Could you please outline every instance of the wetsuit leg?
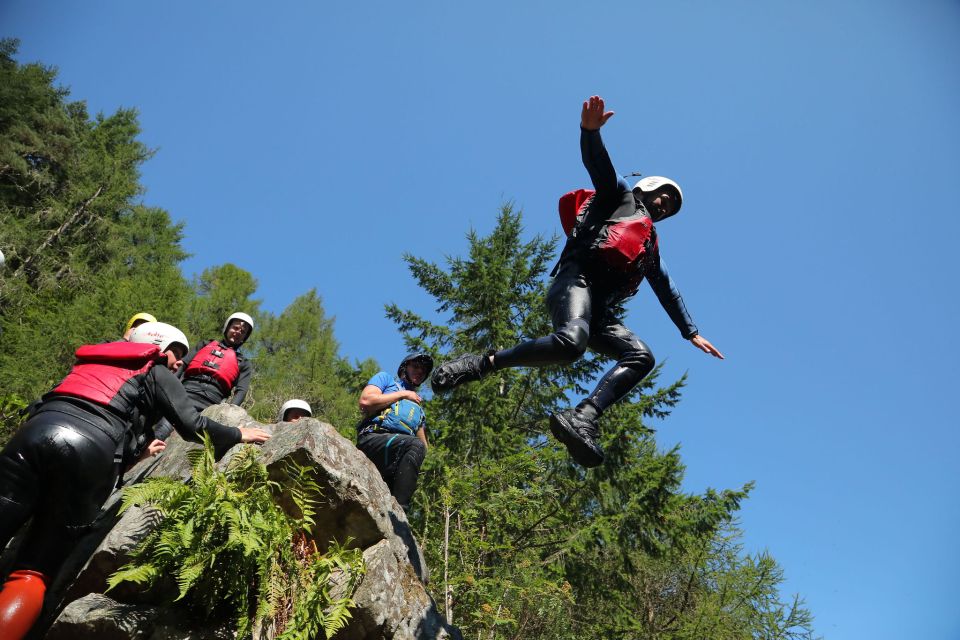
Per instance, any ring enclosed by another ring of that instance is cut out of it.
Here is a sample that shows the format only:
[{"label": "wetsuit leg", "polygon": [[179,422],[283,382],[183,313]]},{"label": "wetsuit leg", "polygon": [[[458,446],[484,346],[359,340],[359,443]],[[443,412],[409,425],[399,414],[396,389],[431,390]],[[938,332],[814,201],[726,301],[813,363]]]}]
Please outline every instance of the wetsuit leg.
[{"label": "wetsuit leg", "polygon": [[[0,518],[6,530],[6,514],[12,514],[18,529],[24,513],[33,516],[33,521],[13,564],[15,570],[0,593],[0,600],[6,608],[0,623],[0,638],[15,637],[14,630],[31,627],[42,606],[43,587],[46,576],[53,578],[72,549],[76,540],[94,520],[116,482],[117,466],[114,460],[116,446],[110,438],[92,426],[74,424],[76,417],[53,411],[37,413],[15,434],[2,453],[4,473],[0,480],[0,495],[11,499],[0,504]],[[24,479],[33,481],[33,492],[24,493],[20,488]]]},{"label": "wetsuit leg", "polygon": [[[77,418],[55,411],[47,411],[36,414],[14,436],[1,455],[23,465],[19,470],[21,478],[33,478],[35,492],[28,505],[33,519],[30,529],[14,563],[15,568],[35,570],[53,576],[69,552],[73,542],[97,516],[102,505],[115,485],[118,468],[114,460],[116,446],[109,437],[92,426],[74,424]],[[0,492],[8,496],[15,484],[4,481],[5,486]]]},{"label": "wetsuit leg", "polygon": [[370,433],[359,436],[357,447],[375,464],[391,493],[405,510],[416,488],[419,471],[426,454],[426,448],[422,441],[415,436],[390,433]]},{"label": "wetsuit leg", "polygon": [[562,266],[547,295],[547,302],[551,315],[554,333],[522,343],[514,347],[496,352],[494,356],[494,365],[497,369],[524,366],[544,366],[572,363],[581,357],[587,348],[590,332],[590,324],[593,306],[590,281],[580,264],[574,261],[568,261]]},{"label": "wetsuit leg", "polygon": [[655,364],[654,356],[647,345],[616,319],[608,315],[601,320],[601,326],[594,327],[589,343],[590,348],[596,352],[617,360],[616,364],[601,378],[595,389],[582,404],[592,405],[600,413],[627,395],[653,368]]}]

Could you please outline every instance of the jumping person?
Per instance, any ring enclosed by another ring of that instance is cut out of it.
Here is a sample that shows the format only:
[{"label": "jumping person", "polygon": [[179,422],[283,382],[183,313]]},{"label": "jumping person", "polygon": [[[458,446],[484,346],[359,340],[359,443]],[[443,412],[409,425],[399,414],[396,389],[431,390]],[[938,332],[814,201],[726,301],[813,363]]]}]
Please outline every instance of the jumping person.
[{"label": "jumping person", "polygon": [[84,346],[76,351],[77,361],[67,376],[46,396],[33,414],[0,452],[0,549],[32,517],[32,523],[0,594],[0,638],[11,640],[22,638],[30,629],[42,609],[44,593],[79,537],[88,529],[117,482],[125,447],[138,423],[137,414],[152,416],[151,424],[164,415],[185,439],[198,442],[204,432],[220,447],[243,442],[264,442],[271,436],[261,429],[228,427],[199,415],[174,373],[189,346],[185,334],[169,324],[152,322],[137,327],[127,341]]},{"label": "jumping person", "polygon": [[411,498],[416,488],[420,467],[425,457],[428,444],[425,431],[425,417],[421,407],[422,399],[416,392],[417,387],[428,377],[433,367],[433,357],[424,353],[411,353],[399,364],[396,378],[383,370],[371,378],[361,393],[359,407],[364,417],[358,428],[357,446],[376,466],[391,492],[403,509],[407,510]]},{"label": "jumping person", "polygon": [[597,95],[582,103],[580,144],[582,159],[595,189],[578,207],[577,216],[554,273],[555,277],[546,297],[555,333],[488,355],[464,355],[437,368],[431,381],[434,391],[445,391],[463,383],[480,379],[494,370],[511,367],[568,364],[580,358],[588,348],[617,362],[601,379],[592,393],[573,408],[550,415],[550,431],[565,445],[576,463],[589,468],[603,463],[604,454],[599,444],[598,418],[609,407],[627,395],[653,368],[656,360],[648,346],[625,327],[616,310],[621,302],[634,295],[645,277],[665,310],[684,337],[703,352],[722,359],[722,354],[698,332],[660,256],[654,224],[679,212],[683,194],[675,181],[661,177],[644,177],[632,189],[618,176],[601,139],[600,129],[614,114],[604,110],[604,101]]}]

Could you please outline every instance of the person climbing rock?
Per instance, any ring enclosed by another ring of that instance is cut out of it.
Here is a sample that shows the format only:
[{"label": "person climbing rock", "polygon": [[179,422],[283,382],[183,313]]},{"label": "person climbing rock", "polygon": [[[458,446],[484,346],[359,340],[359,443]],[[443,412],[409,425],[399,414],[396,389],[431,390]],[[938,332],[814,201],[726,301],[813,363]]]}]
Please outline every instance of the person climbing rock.
[{"label": "person climbing rock", "polygon": [[406,511],[416,488],[420,468],[425,457],[428,446],[425,415],[421,406],[422,399],[415,389],[429,376],[433,366],[433,358],[427,353],[412,353],[405,357],[398,367],[396,378],[383,370],[373,376],[362,391],[359,401],[359,407],[363,417],[358,428],[357,446],[375,465],[398,503]]},{"label": "person climbing rock", "polygon": [[569,236],[553,274],[554,278],[546,298],[555,332],[488,355],[467,354],[439,366],[431,379],[434,391],[443,392],[502,368],[569,364],[580,358],[588,348],[616,361],[612,368],[602,377],[591,394],[574,407],[549,416],[551,433],[565,445],[574,461],[587,468],[602,464],[605,456],[599,442],[598,418],[613,404],[626,396],[654,368],[655,360],[650,348],[624,325],[618,311],[624,301],[634,295],[645,277],[665,310],[684,338],[706,353],[721,359],[723,354],[698,332],[660,254],[654,225],[679,212],[683,197],[679,184],[665,177],[643,177],[632,188],[617,174],[601,139],[600,130],[613,115],[598,95],[582,103],[580,143],[582,160],[595,190],[572,192],[561,198],[561,217]]},{"label": "person climbing rock", "polygon": [[311,407],[306,401],[298,399],[291,399],[284,403],[281,408],[278,415],[278,422],[295,422],[304,417],[312,417],[312,412]]},{"label": "person climbing rock", "polygon": [[0,548],[4,547],[15,533],[30,520],[31,524],[0,593],[0,639],[21,639],[33,625],[42,608],[44,593],[79,537],[89,529],[104,502],[117,483],[128,443],[135,438],[136,415],[152,416],[151,424],[164,415],[185,439],[198,442],[205,433],[220,447],[243,442],[263,443],[271,436],[261,429],[229,427],[198,415],[175,373],[189,347],[186,336],[177,328],[165,323],[147,322],[134,329],[128,341],[82,346],[76,353],[76,363],[66,377],[44,397],[37,409],[0,452]]}]

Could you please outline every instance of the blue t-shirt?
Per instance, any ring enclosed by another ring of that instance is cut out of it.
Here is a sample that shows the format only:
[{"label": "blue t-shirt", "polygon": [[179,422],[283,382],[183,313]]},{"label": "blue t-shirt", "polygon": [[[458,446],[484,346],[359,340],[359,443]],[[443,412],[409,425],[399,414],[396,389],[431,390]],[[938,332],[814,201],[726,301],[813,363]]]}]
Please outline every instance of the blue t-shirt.
[{"label": "blue t-shirt", "polygon": [[[380,371],[369,380],[367,384],[378,387],[382,393],[387,394],[409,389],[404,381],[398,379],[384,371]],[[408,430],[392,429],[384,422],[384,411],[363,421],[360,434],[370,431],[380,430],[395,431],[399,433],[408,433]],[[419,428],[425,428],[426,424],[425,416],[419,411],[417,411],[422,416],[419,425],[412,429],[415,433]],[[416,404],[407,400],[403,400],[399,403],[408,404]],[[396,407],[398,403],[395,403],[383,411]]]}]

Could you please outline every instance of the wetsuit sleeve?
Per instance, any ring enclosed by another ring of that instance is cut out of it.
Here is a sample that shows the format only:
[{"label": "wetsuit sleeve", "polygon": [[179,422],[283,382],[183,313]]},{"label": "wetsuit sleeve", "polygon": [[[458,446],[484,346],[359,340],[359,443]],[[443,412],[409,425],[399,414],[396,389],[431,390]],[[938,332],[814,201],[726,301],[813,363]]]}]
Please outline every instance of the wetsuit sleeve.
[{"label": "wetsuit sleeve", "polygon": [[620,192],[621,185],[611,160],[604,146],[599,130],[588,130],[581,128],[580,144],[581,148],[582,161],[590,176],[598,197],[605,198],[614,196]]},{"label": "wetsuit sleeve", "polygon": [[698,330],[687,310],[683,300],[675,284],[669,274],[662,258],[658,254],[655,268],[651,269],[646,275],[650,285],[664,309],[677,327],[685,339],[689,339],[698,334]]},{"label": "wetsuit sleeve", "polygon": [[216,447],[227,448],[242,441],[240,429],[223,425],[199,414],[190,401],[182,384],[169,369],[159,365],[151,368],[145,379],[145,386],[155,406],[185,440],[199,442],[203,433],[208,434]]},{"label": "wetsuit sleeve", "polygon": [[242,358],[239,363],[239,371],[237,381],[234,387],[231,404],[236,405],[241,405],[247,393],[252,375],[252,367],[249,360]]}]

